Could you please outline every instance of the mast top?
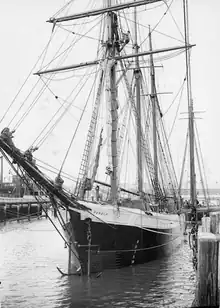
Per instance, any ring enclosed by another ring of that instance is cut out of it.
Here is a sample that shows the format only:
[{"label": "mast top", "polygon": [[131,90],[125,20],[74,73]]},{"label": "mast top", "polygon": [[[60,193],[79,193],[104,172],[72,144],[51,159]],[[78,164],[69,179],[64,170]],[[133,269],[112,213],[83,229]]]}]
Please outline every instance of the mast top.
[{"label": "mast top", "polygon": [[109,12],[122,10],[128,8],[136,7],[163,1],[164,2],[167,0],[140,0],[138,1],[125,3],[121,4],[113,5],[108,7],[92,10],[71,15],[58,18],[51,18],[46,22],[55,23],[67,21],[79,19],[94,16],[101,15],[101,14]]}]

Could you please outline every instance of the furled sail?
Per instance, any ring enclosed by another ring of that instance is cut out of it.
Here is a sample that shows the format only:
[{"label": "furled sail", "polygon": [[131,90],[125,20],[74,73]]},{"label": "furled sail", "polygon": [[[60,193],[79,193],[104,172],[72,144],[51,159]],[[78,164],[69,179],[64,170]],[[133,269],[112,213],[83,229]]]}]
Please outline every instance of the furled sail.
[{"label": "furled sail", "polygon": [[91,180],[91,190],[94,183],[95,177],[96,177],[99,164],[100,153],[103,139],[102,134],[103,130],[102,128],[100,135],[99,142],[96,155],[95,160],[95,162],[93,168]]}]

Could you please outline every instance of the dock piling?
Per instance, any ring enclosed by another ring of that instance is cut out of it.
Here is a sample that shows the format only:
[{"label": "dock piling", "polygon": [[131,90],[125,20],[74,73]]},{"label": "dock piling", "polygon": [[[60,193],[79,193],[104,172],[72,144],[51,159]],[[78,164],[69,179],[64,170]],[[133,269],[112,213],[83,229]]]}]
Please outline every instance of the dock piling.
[{"label": "dock piling", "polygon": [[199,232],[198,237],[198,260],[197,283],[197,292],[195,300],[196,306],[201,307],[219,307],[218,281],[218,277],[219,263],[218,265],[219,257],[219,252],[220,230],[220,212],[214,212],[210,214],[210,217],[202,217],[202,232]]},{"label": "dock piling", "polygon": [[210,213],[211,224],[210,225],[210,231],[215,234],[219,234],[220,232],[220,213],[218,212],[214,212]]},{"label": "dock piling", "polygon": [[202,217],[201,221],[202,219],[202,232],[210,232],[210,225],[211,221],[210,223],[210,217]]},{"label": "dock piling", "polygon": [[218,239],[215,234],[209,233],[200,233],[199,239],[198,260],[198,281],[197,296],[196,300],[197,302],[197,306],[202,307],[219,307],[218,298],[218,260],[219,246]]}]

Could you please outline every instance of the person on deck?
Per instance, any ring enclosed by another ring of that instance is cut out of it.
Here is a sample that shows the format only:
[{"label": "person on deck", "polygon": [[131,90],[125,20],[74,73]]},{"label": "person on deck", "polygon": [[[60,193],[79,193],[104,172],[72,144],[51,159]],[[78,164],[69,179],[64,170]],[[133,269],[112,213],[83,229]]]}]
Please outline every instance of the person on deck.
[{"label": "person on deck", "polygon": [[100,188],[98,184],[95,188],[96,194],[96,201],[99,201],[100,199]]}]

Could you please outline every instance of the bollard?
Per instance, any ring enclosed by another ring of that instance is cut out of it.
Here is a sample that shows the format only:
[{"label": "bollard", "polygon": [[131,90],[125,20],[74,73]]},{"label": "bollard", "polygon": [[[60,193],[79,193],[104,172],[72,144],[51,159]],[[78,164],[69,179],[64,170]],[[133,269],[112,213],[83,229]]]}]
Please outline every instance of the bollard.
[{"label": "bollard", "polygon": [[211,224],[210,227],[210,231],[215,234],[219,234],[220,232],[220,213],[218,212],[214,212],[210,213]]},{"label": "bollard", "polygon": [[218,304],[218,258],[219,246],[218,239],[215,234],[209,233],[200,233],[198,241],[199,246],[198,249],[198,273],[197,271],[198,285],[196,298],[197,306],[200,307],[219,307]]}]

